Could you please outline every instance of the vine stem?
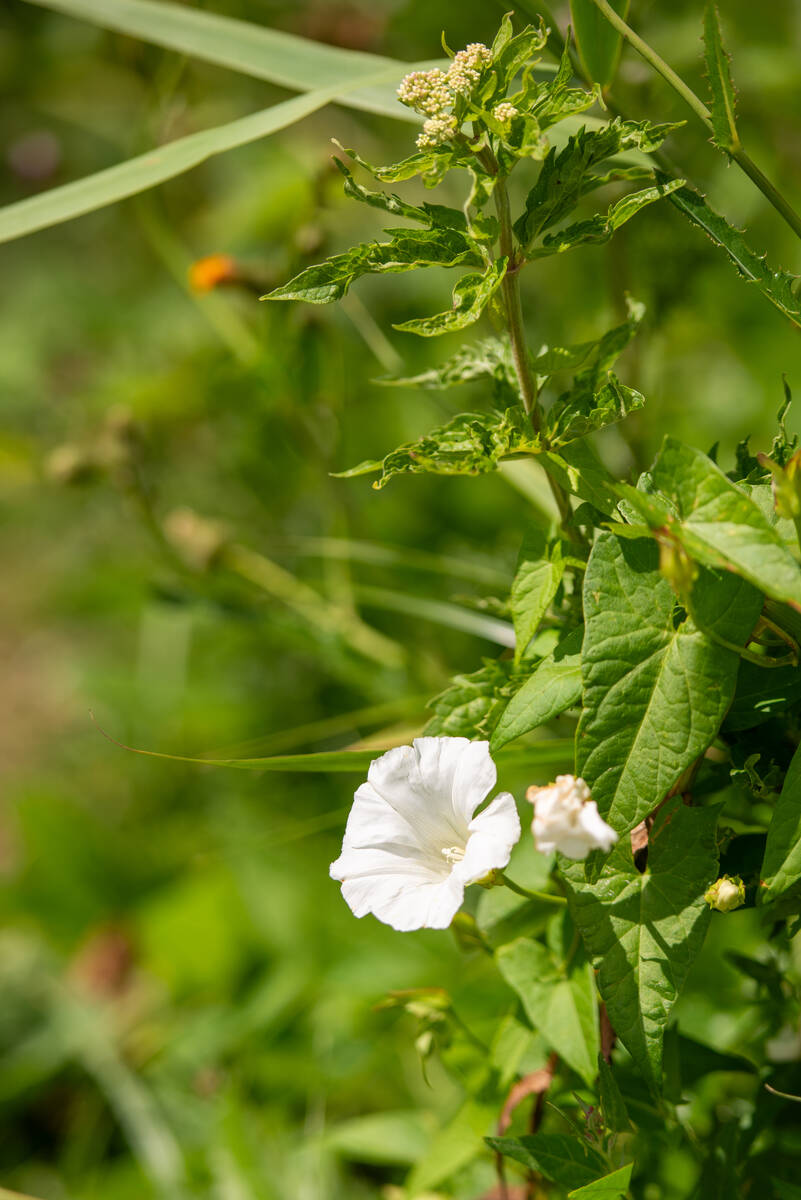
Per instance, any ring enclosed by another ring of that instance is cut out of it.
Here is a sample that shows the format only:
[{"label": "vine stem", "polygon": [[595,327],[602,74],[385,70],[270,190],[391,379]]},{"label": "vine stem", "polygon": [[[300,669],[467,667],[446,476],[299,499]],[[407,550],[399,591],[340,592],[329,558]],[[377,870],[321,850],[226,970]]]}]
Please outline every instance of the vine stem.
[{"label": "vine stem", "polygon": [[513,892],[527,899],[539,900],[558,905],[563,906],[567,904],[567,899],[563,896],[550,893],[526,889],[509,879],[506,875],[500,872],[500,881]]},{"label": "vine stem", "polygon": [[[710,132],[714,133],[711,111],[697,95],[648,43],[643,40],[610,5],[607,0],[592,0],[593,4],[621,35],[677,93],[692,110]],[[801,217],[750,157],[738,142],[724,148],[729,157],[739,166],[793,230],[801,239]]]}]

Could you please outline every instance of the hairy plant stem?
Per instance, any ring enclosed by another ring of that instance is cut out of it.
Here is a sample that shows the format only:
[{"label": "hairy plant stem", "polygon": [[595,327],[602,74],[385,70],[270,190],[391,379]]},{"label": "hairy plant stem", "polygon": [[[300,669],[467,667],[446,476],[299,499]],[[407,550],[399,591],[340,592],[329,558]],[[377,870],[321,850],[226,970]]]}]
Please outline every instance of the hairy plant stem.
[{"label": "hairy plant stem", "polygon": [[[592,0],[593,4],[621,35],[677,93],[692,110],[710,132],[714,133],[710,110],[695,93],[649,44],[644,41],[615,11],[606,0]],[[801,217],[755,163],[736,140],[723,149],[739,166],[798,236],[801,239]]]},{"label": "hairy plant stem", "polygon": [[[520,392],[525,409],[529,415],[535,432],[541,432],[541,417],[536,383],[532,373],[524,332],[522,306],[518,275],[522,263],[517,258],[514,243],[510,205],[505,179],[499,173],[493,156],[494,170],[497,176],[493,195],[500,226],[499,245],[501,256],[507,258],[508,263],[502,284],[502,291],[514,366]],[[566,535],[573,540],[580,540],[572,527],[572,510],[568,495],[557,481],[546,471],[548,483],[559,512],[561,525]]]}]

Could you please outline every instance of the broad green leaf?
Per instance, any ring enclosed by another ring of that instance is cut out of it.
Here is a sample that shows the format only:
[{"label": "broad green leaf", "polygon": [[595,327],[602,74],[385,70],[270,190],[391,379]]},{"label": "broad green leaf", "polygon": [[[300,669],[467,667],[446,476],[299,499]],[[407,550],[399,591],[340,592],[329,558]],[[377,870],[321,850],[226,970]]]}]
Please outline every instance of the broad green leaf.
[{"label": "broad green leaf", "polygon": [[614,1133],[628,1131],[632,1128],[625,1103],[610,1063],[599,1052],[598,1059],[598,1086],[602,1113],[606,1129]]},{"label": "broad green leaf", "polygon": [[138,193],[183,173],[214,156],[283,129],[329,103],[335,94],[330,88],[307,93],[245,117],[215,128],[198,132],[165,144],[125,162],[82,179],[46,191],[0,209],[0,242],[20,237],[84,214]]},{"label": "broad green leaf", "polygon": [[[294,90],[309,91],[340,87],[346,104],[417,123],[418,116],[397,102],[396,83],[413,65],[360,51],[348,50],[189,6],[158,0],[27,0],[33,3],[172,50]],[[372,78],[383,72],[387,83],[380,87]]]},{"label": "broad green leaf", "polygon": [[603,244],[609,241],[617,230],[645,207],[669,195],[684,184],[685,180],[677,179],[665,184],[658,184],[628,195],[610,205],[607,212],[569,225],[555,233],[546,234],[541,245],[534,248],[529,252],[529,258],[540,258],[556,253],[562,253],[582,244]]},{"label": "broad green leaf", "polygon": [[516,635],[515,661],[519,663],[556,593],[563,576],[565,565],[560,539],[549,539],[541,529],[532,525],[526,532],[518,559],[514,580],[512,584],[509,603]]},{"label": "broad green leaf", "polygon": [[[747,281],[754,283],[756,287],[768,300],[797,326],[801,326],[801,300],[794,290],[795,278],[783,270],[775,271],[770,268],[764,258],[753,251],[744,239],[743,234],[732,226],[709,206],[703,196],[692,188],[686,186],[671,193],[670,200],[691,222],[699,227],[719,246],[724,249],[738,271]],[[670,178],[656,173],[659,181],[666,181]]]},{"label": "broad green leaf", "polygon": [[801,878],[801,749],[797,749],[791,762],[769,826],[764,858],[761,871],[761,885],[758,891],[759,901],[766,902],[776,899]]},{"label": "broad green leaf", "polygon": [[717,872],[717,808],[689,808],[677,799],[660,809],[650,833],[647,868],[641,875],[634,864],[630,840],[622,837],[609,855],[596,882],[588,884],[584,863],[561,860],[561,868],[570,892],[571,911],[598,972],[598,984],[613,1027],[653,1091],[660,1091],[663,1034],[671,1009],[704,938],[710,912],[702,894]]},{"label": "broad green leaf", "polygon": [[735,484],[702,452],[667,437],[650,474],[654,495],[623,485],[619,490],[653,529],[664,529],[667,536],[679,542],[690,557],[711,567],[733,571],[773,598],[801,609],[801,568],[774,527],[744,490]]},{"label": "broad green leaf", "polygon": [[630,1163],[625,1166],[583,1187],[574,1190],[569,1193],[568,1200],[624,1200],[627,1195],[634,1163]]},{"label": "broad green leaf", "polygon": [[299,300],[315,304],[325,304],[341,299],[354,281],[368,274],[402,273],[426,266],[449,267],[480,264],[481,259],[465,235],[454,229],[439,228],[424,230],[401,229],[385,231],[393,236],[388,243],[364,243],[307,268],[287,283],[275,289],[262,298],[268,300]]},{"label": "broad green leaf", "polygon": [[590,378],[577,378],[576,386],[558,398],[545,415],[546,435],[550,445],[563,445],[596,430],[624,419],[628,414],[643,407],[645,399],[641,393],[620,383],[615,374],[610,371],[606,380],[596,386]]},{"label": "broad green leaf", "polygon": [[555,964],[544,945],[529,938],[519,938],[500,947],[495,956],[500,973],[509,985],[519,996],[529,1020],[551,1048],[591,1086],[595,1077],[598,1052],[598,1019],[594,977],[591,966],[582,955],[574,956],[567,971]]},{"label": "broad green leaf", "polygon": [[708,0],[704,14],[704,39],[706,72],[711,94],[711,117],[714,133],[714,142],[721,149],[729,153],[739,147],[739,138],[736,126],[735,97],[730,68],[730,57],[723,45],[719,14],[714,0]]},{"label": "broad green leaf", "polygon": [[528,732],[543,725],[580,701],[582,689],[581,656],[582,629],[577,629],[566,636],[549,656],[545,658],[503,709],[491,737],[492,749],[496,750]]},{"label": "broad green leaf", "polygon": [[506,695],[510,689],[510,675],[511,663],[507,660],[486,660],[481,668],[469,674],[457,675],[446,690],[432,700],[429,705],[435,712],[424,731],[427,735],[444,736],[461,736],[487,738],[495,727],[496,723],[506,704]]},{"label": "broad green leaf", "polygon": [[[612,82],[616,73],[622,46],[622,37],[609,23],[591,0],[569,0],[573,31],[581,60],[588,78],[607,88]],[[610,0],[611,6],[625,21],[629,8],[629,0]]]},{"label": "broad green leaf", "polygon": [[[709,640],[688,618],[676,624],[674,591],[658,570],[659,554],[655,544],[645,539],[631,541],[607,531],[598,535],[589,559],[584,584],[585,633],[582,651],[583,709],[577,733],[576,772],[586,780],[603,817],[624,836],[665,798],[687,768],[703,753],[715,736],[734,694],[739,659],[736,653]],[[720,608],[729,611],[731,595],[725,579],[720,580]],[[748,611],[738,631],[743,642],[754,624]]]},{"label": "broad green leaf", "polygon": [[397,330],[416,334],[422,337],[431,337],[459,331],[478,320],[492,297],[501,285],[507,266],[507,258],[499,258],[483,274],[473,273],[463,276],[454,287],[451,308],[445,312],[429,317],[411,320],[392,326]]},{"label": "broad green leaf", "polygon": [[582,1138],[572,1135],[539,1133],[518,1138],[484,1138],[491,1149],[520,1163],[531,1170],[539,1172],[548,1179],[569,1189],[579,1188],[593,1182],[605,1168],[605,1161],[597,1151]]}]

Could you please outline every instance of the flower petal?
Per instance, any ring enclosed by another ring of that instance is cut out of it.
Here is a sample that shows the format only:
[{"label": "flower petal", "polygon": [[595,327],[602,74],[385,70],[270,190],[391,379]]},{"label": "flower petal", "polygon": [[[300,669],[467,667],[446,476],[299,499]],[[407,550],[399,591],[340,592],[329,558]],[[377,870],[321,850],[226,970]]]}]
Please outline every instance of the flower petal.
[{"label": "flower petal", "polygon": [[[423,928],[447,928],[461,905],[464,894],[464,884],[451,871],[444,878],[436,879],[417,868],[407,873],[400,867],[353,875],[349,868],[342,884],[342,894],[355,916],[360,917],[372,912],[379,920],[402,932]],[[333,874],[339,868],[336,862],[331,869]]]},{"label": "flower petal", "polygon": [[521,836],[521,825],[513,796],[509,793],[500,793],[487,808],[471,821],[469,828],[470,835],[463,860],[454,868],[465,885],[477,881],[493,870],[503,868],[508,864],[513,847]]}]

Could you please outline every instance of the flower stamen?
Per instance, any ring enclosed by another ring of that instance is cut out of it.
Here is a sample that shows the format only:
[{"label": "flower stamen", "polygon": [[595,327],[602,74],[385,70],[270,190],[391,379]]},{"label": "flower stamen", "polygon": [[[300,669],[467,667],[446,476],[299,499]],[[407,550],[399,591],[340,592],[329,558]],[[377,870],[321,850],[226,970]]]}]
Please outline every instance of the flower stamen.
[{"label": "flower stamen", "polygon": [[441,851],[442,855],[449,864],[454,864],[463,860],[465,852],[463,848],[456,846],[449,847],[444,847]]}]

